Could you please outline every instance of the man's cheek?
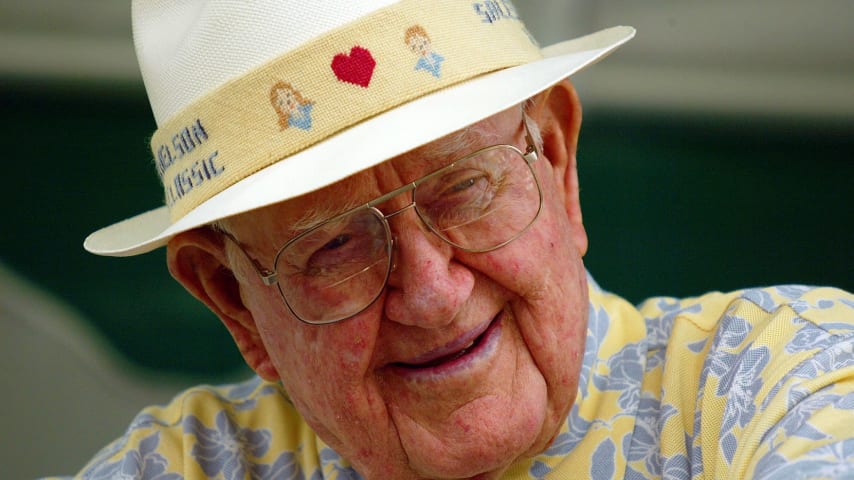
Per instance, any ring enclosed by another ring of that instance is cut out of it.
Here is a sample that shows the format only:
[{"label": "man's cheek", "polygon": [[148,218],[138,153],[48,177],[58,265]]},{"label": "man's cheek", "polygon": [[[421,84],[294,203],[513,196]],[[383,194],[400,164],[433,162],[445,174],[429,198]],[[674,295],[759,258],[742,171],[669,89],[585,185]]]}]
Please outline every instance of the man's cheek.
[{"label": "man's cheek", "polygon": [[285,362],[288,369],[283,376],[283,383],[285,388],[298,410],[312,423],[324,418],[335,418],[327,416],[338,408],[339,392],[335,386],[343,384],[342,371],[334,366],[334,362],[330,364],[299,354],[289,356],[289,361]]}]

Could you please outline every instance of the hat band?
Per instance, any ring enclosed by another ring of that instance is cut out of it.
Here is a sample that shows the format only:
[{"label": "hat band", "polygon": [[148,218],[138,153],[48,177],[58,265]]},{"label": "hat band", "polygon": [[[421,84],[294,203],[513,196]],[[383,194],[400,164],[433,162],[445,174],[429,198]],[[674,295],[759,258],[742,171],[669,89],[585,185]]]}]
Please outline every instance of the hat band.
[{"label": "hat band", "polygon": [[163,184],[172,222],[221,191],[248,176],[365,119],[426,94],[481,74],[539,59],[541,55],[536,43],[526,30],[509,0],[495,0],[475,2],[462,0],[404,0],[342,27],[281,56],[239,78],[230,81],[190,105],[163,124],[152,137],[151,146],[157,171]]}]

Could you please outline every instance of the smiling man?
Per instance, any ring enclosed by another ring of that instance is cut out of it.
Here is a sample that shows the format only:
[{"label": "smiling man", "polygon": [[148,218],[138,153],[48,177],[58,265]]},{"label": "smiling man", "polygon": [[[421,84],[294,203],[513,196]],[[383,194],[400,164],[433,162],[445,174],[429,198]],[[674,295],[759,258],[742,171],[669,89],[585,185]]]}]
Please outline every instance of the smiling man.
[{"label": "smiling man", "polygon": [[[96,232],[85,243],[90,252],[132,256],[166,245],[169,272],[222,320],[257,377],[241,385],[191,388],[166,406],[143,410],[125,434],[81,472],[83,478],[364,478],[368,479],[539,478],[775,478],[782,474],[851,475],[854,454],[854,299],[843,291],[793,286],[708,295],[692,299],[653,298],[637,309],[591,282],[582,260],[588,246],[578,196],[576,149],[581,123],[581,105],[567,76],[605,56],[634,35],[632,28],[617,27],[542,49],[535,45],[509,2],[389,0],[382,2],[134,2],[134,31],[141,67],[158,126],[151,143],[168,205]],[[312,100],[311,123],[284,129],[272,92],[284,83]],[[440,75],[426,75],[414,68],[405,32],[430,32],[430,43],[444,56]],[[483,17],[484,3],[501,13]]]}]

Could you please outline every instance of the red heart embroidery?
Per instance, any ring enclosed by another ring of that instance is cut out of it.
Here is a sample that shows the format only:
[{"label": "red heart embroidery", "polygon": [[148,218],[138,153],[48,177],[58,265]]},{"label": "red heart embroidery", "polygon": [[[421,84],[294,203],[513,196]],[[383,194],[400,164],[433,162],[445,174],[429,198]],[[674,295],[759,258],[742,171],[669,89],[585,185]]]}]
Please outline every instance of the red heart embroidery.
[{"label": "red heart embroidery", "polygon": [[366,88],[369,85],[376,62],[368,50],[359,46],[354,46],[350,51],[349,56],[345,54],[339,54],[335,55],[330,66],[339,80],[361,86]]}]

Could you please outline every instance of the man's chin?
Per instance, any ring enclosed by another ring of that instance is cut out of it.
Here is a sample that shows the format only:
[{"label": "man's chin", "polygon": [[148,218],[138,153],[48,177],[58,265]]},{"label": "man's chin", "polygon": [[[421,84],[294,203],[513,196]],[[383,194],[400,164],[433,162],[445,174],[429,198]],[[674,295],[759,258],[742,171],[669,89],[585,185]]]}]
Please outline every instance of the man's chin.
[{"label": "man's chin", "polygon": [[492,398],[481,398],[462,408],[439,425],[422,425],[405,416],[394,418],[401,444],[411,469],[426,478],[496,478],[518,459],[523,458],[534,448],[545,449],[534,444],[545,444],[541,437],[552,438],[551,432],[544,434],[542,430],[546,414],[544,401],[531,402],[531,398],[515,398],[499,400]]}]

